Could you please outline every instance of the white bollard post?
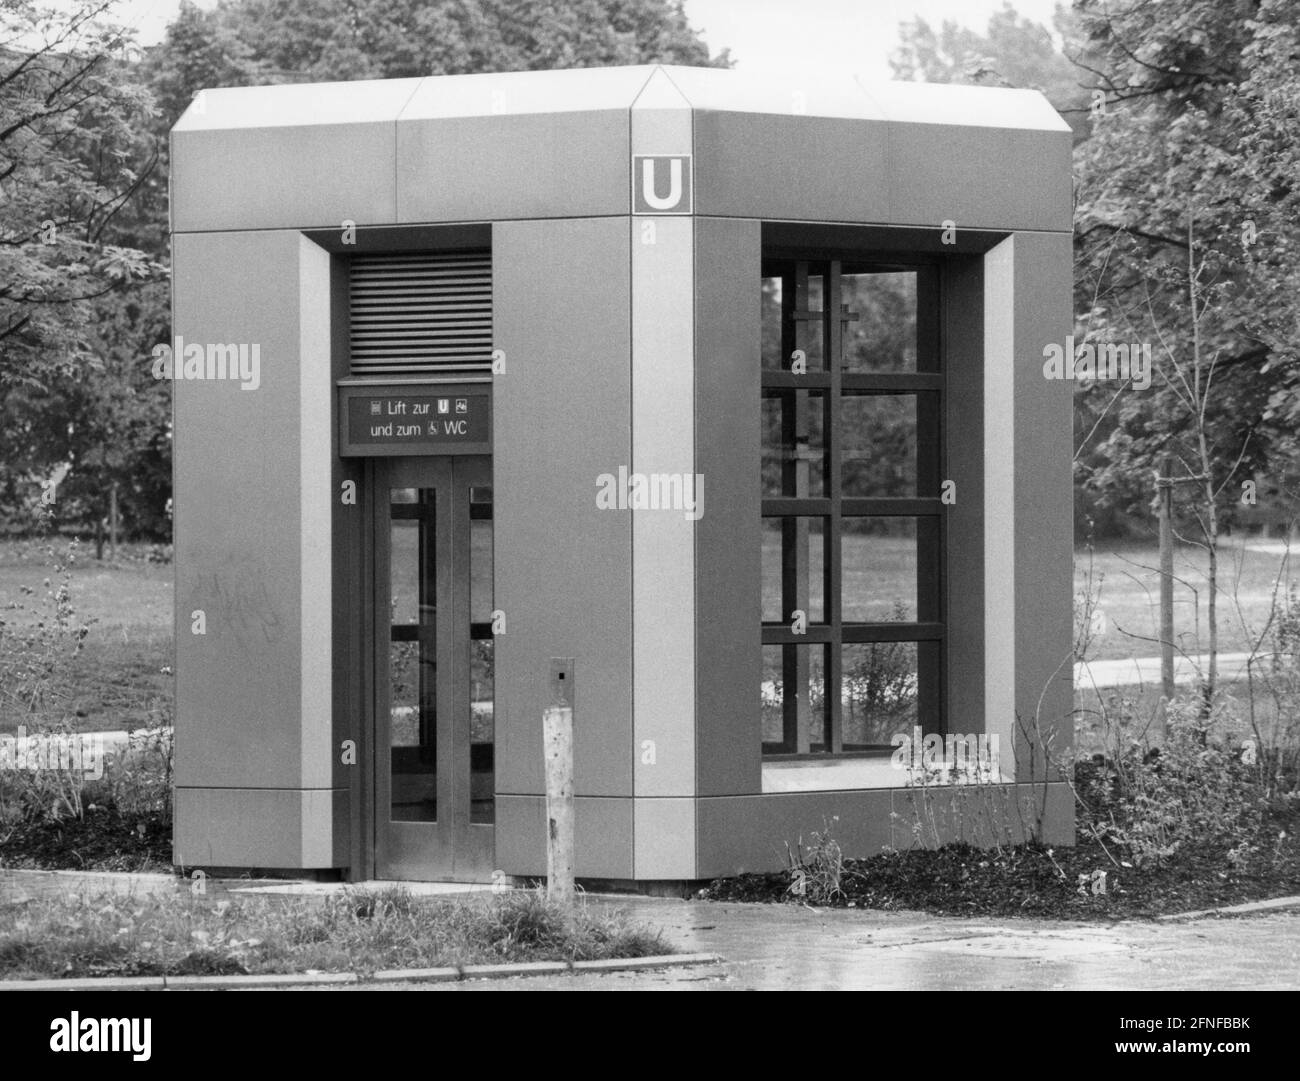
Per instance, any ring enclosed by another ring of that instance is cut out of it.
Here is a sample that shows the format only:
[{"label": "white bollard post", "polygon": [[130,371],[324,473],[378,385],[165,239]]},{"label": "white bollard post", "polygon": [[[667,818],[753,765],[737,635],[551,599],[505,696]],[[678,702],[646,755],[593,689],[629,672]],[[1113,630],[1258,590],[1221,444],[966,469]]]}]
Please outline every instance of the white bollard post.
[{"label": "white bollard post", "polygon": [[543,737],[547,790],[547,898],[571,906],[574,896],[574,800],[573,777],[573,659],[553,658],[551,664],[552,703],[543,713]]}]

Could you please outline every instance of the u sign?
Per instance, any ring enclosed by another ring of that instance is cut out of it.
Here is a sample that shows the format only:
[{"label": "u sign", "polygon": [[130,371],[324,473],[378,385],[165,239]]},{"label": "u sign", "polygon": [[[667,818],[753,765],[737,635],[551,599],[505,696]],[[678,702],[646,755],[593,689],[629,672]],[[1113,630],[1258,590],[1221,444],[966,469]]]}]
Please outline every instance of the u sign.
[{"label": "u sign", "polygon": [[633,214],[688,214],[692,212],[691,155],[633,155]]}]

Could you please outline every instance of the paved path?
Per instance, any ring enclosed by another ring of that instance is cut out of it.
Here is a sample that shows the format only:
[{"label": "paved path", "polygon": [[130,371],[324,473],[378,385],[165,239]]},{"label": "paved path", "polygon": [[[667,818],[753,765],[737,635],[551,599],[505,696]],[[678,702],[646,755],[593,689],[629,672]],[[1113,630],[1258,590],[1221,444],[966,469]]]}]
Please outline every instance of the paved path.
[{"label": "paved path", "polygon": [[[1145,685],[1159,687],[1161,683],[1161,657],[1150,657],[1082,662],[1074,665],[1074,680],[1076,689]],[[1208,665],[1208,654],[1175,657],[1174,676],[1176,684],[1183,685],[1195,683]],[[1218,657],[1218,674],[1221,681],[1245,680],[1246,669],[1251,653],[1235,653],[1220,653]],[[1269,663],[1265,657],[1257,656],[1254,669],[1261,671],[1260,666]]]}]

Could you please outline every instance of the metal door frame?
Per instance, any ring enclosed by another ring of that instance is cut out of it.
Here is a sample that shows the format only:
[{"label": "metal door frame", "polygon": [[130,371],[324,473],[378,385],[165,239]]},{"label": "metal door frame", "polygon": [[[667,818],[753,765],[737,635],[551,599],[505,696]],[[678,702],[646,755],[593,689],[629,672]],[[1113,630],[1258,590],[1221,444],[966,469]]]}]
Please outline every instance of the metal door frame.
[{"label": "metal door frame", "polygon": [[[364,806],[364,862],[369,877],[437,881],[490,881],[495,845],[495,824],[471,822],[470,569],[470,487],[491,485],[492,460],[489,455],[374,458],[367,462],[364,622],[368,751],[366,758],[369,795]],[[391,640],[390,585],[390,488],[434,488],[437,608],[434,629],[437,675],[437,823],[391,821],[389,644]]]}]

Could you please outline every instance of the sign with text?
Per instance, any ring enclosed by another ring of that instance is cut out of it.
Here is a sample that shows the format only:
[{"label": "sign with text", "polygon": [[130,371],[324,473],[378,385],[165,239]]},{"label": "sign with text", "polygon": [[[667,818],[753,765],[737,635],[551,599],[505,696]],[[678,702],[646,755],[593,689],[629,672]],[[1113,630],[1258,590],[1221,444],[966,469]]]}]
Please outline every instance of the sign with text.
[{"label": "sign with text", "polygon": [[340,406],[344,414],[342,428],[342,453],[356,455],[386,455],[464,453],[480,453],[490,448],[491,438],[491,395],[481,388],[422,387],[396,391],[350,388],[345,390]]},{"label": "sign with text", "polygon": [[657,214],[690,214],[692,210],[692,180],[691,155],[633,155],[633,213],[638,215]]}]

